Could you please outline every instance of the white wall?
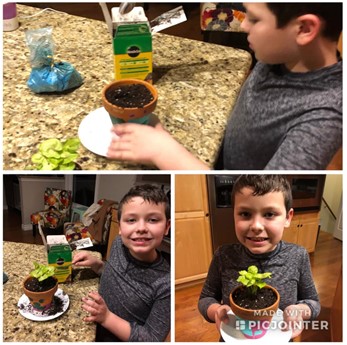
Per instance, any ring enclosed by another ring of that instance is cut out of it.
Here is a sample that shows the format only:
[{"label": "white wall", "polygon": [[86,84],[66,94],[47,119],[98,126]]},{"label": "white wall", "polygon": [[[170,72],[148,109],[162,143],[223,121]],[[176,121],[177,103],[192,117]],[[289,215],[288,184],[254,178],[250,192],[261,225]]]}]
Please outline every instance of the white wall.
[{"label": "white wall", "polygon": [[[342,198],[342,175],[334,175],[328,174],[326,177],[325,185],[323,195],[323,197],[327,204],[334,214],[338,218],[340,210],[340,205]],[[336,221],[326,205],[322,202],[320,218],[321,218],[321,230],[328,232],[333,234],[335,226]]]},{"label": "white wall", "polygon": [[119,202],[122,198],[129,190],[135,183],[136,179],[136,175],[97,175],[96,187],[95,196],[95,202],[103,198],[111,200],[117,201]]},{"label": "white wall", "polygon": [[25,230],[32,230],[30,219],[31,214],[44,209],[44,192],[47,187],[55,188],[64,189],[64,178],[50,177],[38,176],[18,176],[19,182],[21,205],[22,229]]}]

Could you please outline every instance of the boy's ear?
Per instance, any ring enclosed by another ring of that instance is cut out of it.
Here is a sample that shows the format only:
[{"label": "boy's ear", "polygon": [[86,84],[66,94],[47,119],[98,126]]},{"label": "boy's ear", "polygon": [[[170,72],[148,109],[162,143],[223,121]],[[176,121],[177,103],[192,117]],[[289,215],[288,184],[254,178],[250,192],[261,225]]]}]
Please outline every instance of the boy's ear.
[{"label": "boy's ear", "polygon": [[171,226],[171,220],[169,219],[168,221],[167,219],[166,228],[164,235],[167,235]]},{"label": "boy's ear", "polygon": [[316,15],[310,14],[306,14],[301,16],[300,15],[297,19],[298,27],[297,37],[297,41],[298,45],[303,46],[304,46],[310,43],[320,34],[322,27],[322,20]]},{"label": "boy's ear", "polygon": [[293,218],[294,212],[293,208],[291,208],[288,212],[286,218],[285,227],[288,228],[290,226],[292,218]]}]

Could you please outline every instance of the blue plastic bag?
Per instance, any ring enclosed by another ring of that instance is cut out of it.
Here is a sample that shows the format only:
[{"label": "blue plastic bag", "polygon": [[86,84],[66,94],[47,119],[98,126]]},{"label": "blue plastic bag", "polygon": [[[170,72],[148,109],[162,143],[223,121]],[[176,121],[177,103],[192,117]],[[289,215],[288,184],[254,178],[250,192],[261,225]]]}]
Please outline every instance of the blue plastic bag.
[{"label": "blue plastic bag", "polygon": [[43,29],[31,30],[26,31],[26,39],[30,52],[30,62],[32,69],[27,84],[30,89],[35,93],[56,92],[61,92],[78,87],[82,84],[83,78],[69,62],[54,62],[53,56],[54,52],[54,45],[52,39],[52,28],[41,28]]}]

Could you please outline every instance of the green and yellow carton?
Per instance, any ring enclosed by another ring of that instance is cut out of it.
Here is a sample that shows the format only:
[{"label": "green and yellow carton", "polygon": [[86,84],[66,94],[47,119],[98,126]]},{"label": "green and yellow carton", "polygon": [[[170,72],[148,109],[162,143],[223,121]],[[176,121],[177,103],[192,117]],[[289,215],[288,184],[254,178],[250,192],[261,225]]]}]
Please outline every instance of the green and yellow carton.
[{"label": "green and yellow carton", "polygon": [[47,237],[48,265],[54,266],[56,270],[55,275],[59,283],[72,282],[72,252],[65,235],[49,235]]},{"label": "green and yellow carton", "polygon": [[113,48],[114,58],[115,80],[128,79],[138,79],[152,82],[152,72],[153,68],[152,57],[152,36],[150,26],[147,18],[142,7],[136,7],[128,14],[120,15],[118,6],[112,9],[113,35]]}]

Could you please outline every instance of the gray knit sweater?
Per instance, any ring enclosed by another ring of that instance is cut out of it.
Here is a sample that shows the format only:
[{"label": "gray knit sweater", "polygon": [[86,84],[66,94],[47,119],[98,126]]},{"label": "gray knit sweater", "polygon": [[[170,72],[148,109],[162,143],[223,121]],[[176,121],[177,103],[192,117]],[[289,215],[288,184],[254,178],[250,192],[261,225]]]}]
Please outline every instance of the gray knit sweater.
[{"label": "gray knit sweater", "polygon": [[198,304],[199,310],[206,320],[211,322],[207,315],[207,310],[210,305],[214,303],[221,303],[229,305],[229,295],[232,290],[240,284],[236,281],[239,275],[238,271],[245,270],[251,265],[256,265],[261,272],[272,272],[272,278],[264,281],[278,289],[280,296],[280,302],[279,309],[284,310],[287,306],[301,303],[305,303],[310,307],[312,314],[311,318],[313,319],[317,317],[320,311],[320,305],[317,293],[312,277],[308,253],[304,248],[297,245],[281,241],[273,252],[262,254],[253,254],[240,244],[223,245],[216,250],[209,269],[208,275],[202,290]]},{"label": "gray knit sweater", "polygon": [[342,60],[336,64],[312,72],[302,73],[294,73],[290,72],[280,65],[268,65],[258,62],[243,86],[227,125],[223,148],[223,168],[229,170],[261,170],[265,169],[278,170],[303,170],[307,169],[318,170],[324,170],[342,143]]},{"label": "gray knit sweater", "polygon": [[[104,299],[110,311],[129,322],[131,326],[131,334],[128,342],[155,342],[164,341],[170,330],[170,298],[171,294],[170,281],[170,265],[160,254],[158,260],[151,264],[142,262],[137,260],[131,256],[128,249],[124,246],[120,236],[113,241],[111,252],[109,259],[106,263],[101,278],[99,292]],[[120,341],[116,336],[98,324],[97,329],[96,341],[114,342]]]}]

